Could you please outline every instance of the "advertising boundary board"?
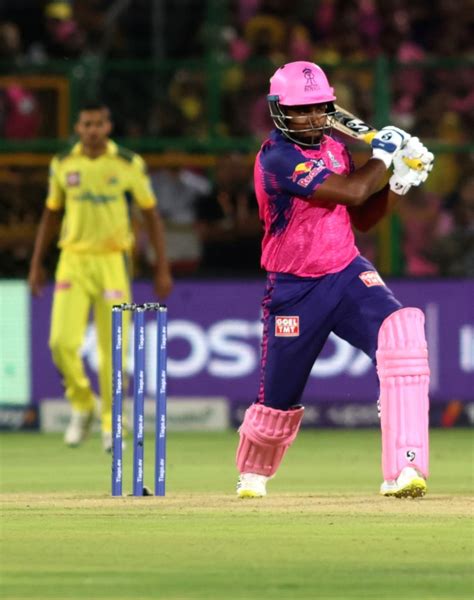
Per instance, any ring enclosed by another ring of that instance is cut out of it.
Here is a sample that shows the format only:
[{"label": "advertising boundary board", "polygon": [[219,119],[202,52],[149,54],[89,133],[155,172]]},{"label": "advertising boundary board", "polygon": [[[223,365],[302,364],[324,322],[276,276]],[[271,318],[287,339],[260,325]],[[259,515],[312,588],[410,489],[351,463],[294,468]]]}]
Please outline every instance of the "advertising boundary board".
[{"label": "advertising boundary board", "polygon": [[[243,409],[253,401],[257,391],[261,328],[260,317],[260,302],[264,288],[264,280],[196,281],[178,280],[169,301],[169,320],[168,384],[170,396],[205,398],[211,396],[226,398],[229,403],[231,424],[238,424]],[[417,306],[425,312],[427,336],[430,350],[431,386],[430,390],[432,425],[472,424],[472,406],[474,399],[474,283],[470,280],[394,280],[387,283],[405,306]],[[367,357],[335,336],[331,336],[309,379],[302,401],[310,415],[306,418],[306,426],[375,426],[377,422],[375,407],[378,391],[375,369]],[[31,299],[30,313],[31,367],[31,397],[33,405],[39,405],[44,398],[62,398],[63,394],[60,377],[52,362],[48,346],[52,286],[48,286],[43,297]],[[82,351],[87,370],[96,388],[97,384],[97,354],[95,350],[95,328],[91,325],[88,330]],[[148,363],[147,394],[154,395],[153,323],[147,321],[147,335],[151,338],[147,357]],[[138,302],[156,300],[149,284],[139,282],[134,285],[134,299]],[[127,369],[133,373],[133,366],[129,360]]]}]

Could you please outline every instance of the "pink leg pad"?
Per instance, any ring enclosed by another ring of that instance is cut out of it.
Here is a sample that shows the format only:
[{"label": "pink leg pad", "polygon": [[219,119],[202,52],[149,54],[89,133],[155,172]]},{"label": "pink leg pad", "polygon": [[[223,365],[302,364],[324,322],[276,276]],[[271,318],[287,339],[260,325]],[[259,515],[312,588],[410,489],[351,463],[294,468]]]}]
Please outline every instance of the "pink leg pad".
[{"label": "pink leg pad", "polygon": [[382,324],[378,333],[377,370],[380,381],[380,405],[382,440],[382,467],[384,480],[395,480],[405,466],[415,467],[424,477],[428,476],[429,445],[428,436],[428,426],[429,400],[428,396],[429,382],[428,350],[424,330],[424,313],[416,308],[404,308],[392,313]]},{"label": "pink leg pad", "polygon": [[304,410],[300,408],[287,411],[278,410],[259,404],[253,404],[247,410],[242,424],[239,430],[240,442],[237,451],[236,462],[239,473],[254,473],[270,477],[276,472],[288,448],[295,439],[300,426]]}]

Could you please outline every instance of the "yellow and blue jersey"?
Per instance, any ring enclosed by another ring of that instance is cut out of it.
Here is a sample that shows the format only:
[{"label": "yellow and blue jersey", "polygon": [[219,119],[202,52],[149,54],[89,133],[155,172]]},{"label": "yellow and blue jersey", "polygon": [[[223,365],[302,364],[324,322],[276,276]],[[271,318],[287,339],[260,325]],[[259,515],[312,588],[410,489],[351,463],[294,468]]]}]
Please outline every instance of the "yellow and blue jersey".
[{"label": "yellow and blue jersey", "polygon": [[117,145],[112,141],[108,141],[105,153],[94,159],[88,157],[83,153],[82,144],[78,143],[67,152],[55,156],[50,165],[49,188],[46,205],[50,210],[65,210],[58,247],[75,252],[94,253],[103,253],[129,250],[133,244],[133,236],[130,220],[130,204],[131,198],[141,209],[150,209],[156,205],[156,198],[152,190],[143,159],[138,155]]}]

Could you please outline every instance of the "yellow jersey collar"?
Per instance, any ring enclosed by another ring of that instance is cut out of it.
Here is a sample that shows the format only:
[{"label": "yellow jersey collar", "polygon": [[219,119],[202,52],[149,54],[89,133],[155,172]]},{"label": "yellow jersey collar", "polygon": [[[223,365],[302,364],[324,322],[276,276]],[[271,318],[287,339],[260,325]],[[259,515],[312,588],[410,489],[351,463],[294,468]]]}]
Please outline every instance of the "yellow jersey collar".
[{"label": "yellow jersey collar", "polygon": [[[101,156],[109,155],[113,156],[117,155],[118,151],[118,147],[116,143],[112,140],[108,140],[105,153]],[[81,142],[77,142],[73,147],[71,153],[76,156],[83,154],[83,146]]]}]

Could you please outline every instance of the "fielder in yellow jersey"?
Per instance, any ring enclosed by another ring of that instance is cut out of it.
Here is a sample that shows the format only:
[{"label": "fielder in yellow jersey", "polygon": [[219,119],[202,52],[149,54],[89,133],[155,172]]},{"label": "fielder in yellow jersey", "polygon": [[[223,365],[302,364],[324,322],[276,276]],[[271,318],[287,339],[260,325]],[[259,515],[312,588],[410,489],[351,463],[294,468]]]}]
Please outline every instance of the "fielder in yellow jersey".
[{"label": "fielder in yellow jersey", "polygon": [[[144,161],[138,155],[120,147],[109,139],[112,125],[108,108],[100,103],[86,105],[79,113],[75,128],[80,141],[68,151],[54,157],[51,162],[48,197],[39,227],[29,273],[29,283],[33,294],[39,295],[45,280],[45,272],[42,265],[45,252],[61,226],[58,244],[61,250],[56,272],[49,343],[54,361],[63,377],[66,396],[72,407],[71,419],[65,433],[65,444],[76,447],[85,439],[95,416],[95,397],[79,353],[92,307],[98,336],[99,382],[101,401],[101,420],[103,447],[107,451],[111,451],[111,414],[112,396],[111,373],[111,309],[113,304],[131,301],[130,256],[134,241],[131,227],[130,214],[134,203],[141,209],[156,259],[155,290],[159,298],[167,297],[172,287],[172,279],[165,253],[164,228],[156,207],[157,202],[150,185]],[[124,321],[124,340],[129,325]]]}]

